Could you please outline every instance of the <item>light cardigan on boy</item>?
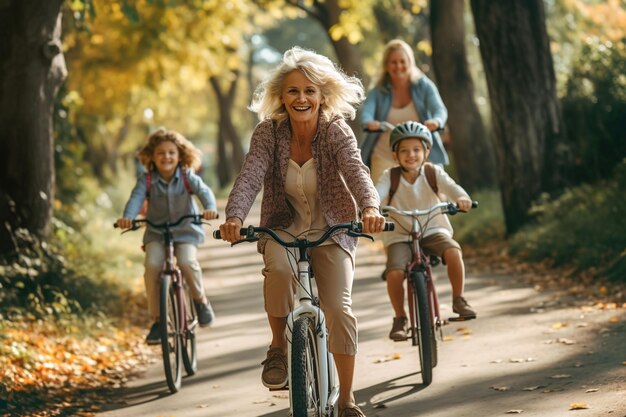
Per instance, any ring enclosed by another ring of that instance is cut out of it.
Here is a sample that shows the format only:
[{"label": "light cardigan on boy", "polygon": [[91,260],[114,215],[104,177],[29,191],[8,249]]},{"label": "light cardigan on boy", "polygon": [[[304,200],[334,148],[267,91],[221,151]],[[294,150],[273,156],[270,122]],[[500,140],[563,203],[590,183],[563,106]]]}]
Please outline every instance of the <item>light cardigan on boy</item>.
[{"label": "light cardigan on boy", "polygon": [[[401,210],[423,210],[428,209],[441,201],[427,182],[423,165],[415,182],[411,184],[401,176],[398,188],[390,204],[388,204],[388,197],[391,185],[390,169],[385,170],[376,186],[380,197],[382,206],[389,205]],[[469,197],[465,190],[460,186],[439,166],[433,165],[435,169],[437,186],[440,193],[444,193],[453,203],[461,196]],[[396,224],[394,231],[383,234],[383,242],[386,247],[392,244],[402,242],[408,242],[408,235],[412,227],[412,218],[396,215],[390,213],[391,218]],[[453,230],[447,215],[438,214],[433,217],[423,235],[427,236],[436,233],[443,233],[452,238]],[[426,220],[426,216],[421,216],[420,221]]]},{"label": "light cardigan on boy", "polygon": [[[318,130],[312,144],[312,150],[319,187],[317,193],[322,212],[329,226],[352,221],[357,219],[357,207],[361,210],[367,207],[379,207],[378,195],[369,175],[367,167],[362,163],[354,134],[343,118],[337,117],[327,121],[321,114],[318,120]],[[258,124],[253,133],[249,150],[240,173],[229,196],[226,211],[226,218],[236,217],[244,221],[258,193],[263,189],[260,226],[273,228],[285,228],[293,222],[294,216],[287,202],[285,190],[285,181],[290,155],[290,142],[292,133],[289,121],[279,123],[267,118]],[[338,233],[331,238],[354,257],[356,247],[356,238],[350,237],[343,233]],[[258,245],[259,252],[263,253],[267,238],[262,238]]]}]

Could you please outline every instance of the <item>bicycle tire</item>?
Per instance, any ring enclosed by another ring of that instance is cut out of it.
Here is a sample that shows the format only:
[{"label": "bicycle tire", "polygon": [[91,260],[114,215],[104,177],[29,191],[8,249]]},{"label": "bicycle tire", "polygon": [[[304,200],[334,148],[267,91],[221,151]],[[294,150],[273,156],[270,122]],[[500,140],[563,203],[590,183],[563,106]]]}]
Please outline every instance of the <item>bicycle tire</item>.
[{"label": "bicycle tire", "polygon": [[165,274],[161,276],[160,299],[160,320],[161,342],[164,371],[166,377],[167,385],[171,393],[176,393],[180,389],[182,380],[180,331],[178,319],[178,303],[175,293],[172,289],[170,274]]},{"label": "bicycle tire", "polygon": [[291,392],[293,412],[293,417],[299,417],[322,416],[320,392],[319,391],[319,372],[315,328],[314,322],[308,317],[299,317],[294,324],[292,335],[291,372]]},{"label": "bicycle tire", "polygon": [[415,311],[417,315],[416,319],[418,344],[418,349],[422,373],[422,379],[425,386],[431,385],[433,374],[433,346],[432,342],[434,338],[434,333],[431,325],[430,316],[430,310],[426,285],[426,280],[423,272],[411,272],[410,277],[414,287],[414,301],[416,305]]},{"label": "bicycle tire", "polygon": [[183,364],[187,375],[191,376],[195,374],[197,370],[197,345],[195,329],[197,322],[196,312],[191,293],[187,285],[184,285],[182,289],[183,293],[186,327],[181,332],[181,347]]}]

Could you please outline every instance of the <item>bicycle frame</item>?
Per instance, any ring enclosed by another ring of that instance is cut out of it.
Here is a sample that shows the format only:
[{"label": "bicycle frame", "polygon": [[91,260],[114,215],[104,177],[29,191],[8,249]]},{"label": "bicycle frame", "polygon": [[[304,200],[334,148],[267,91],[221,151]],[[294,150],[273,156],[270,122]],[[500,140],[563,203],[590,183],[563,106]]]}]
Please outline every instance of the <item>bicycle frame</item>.
[{"label": "bicycle frame", "polygon": [[[298,319],[304,316],[313,319],[315,326],[316,368],[319,375],[317,387],[319,394],[319,408],[322,413],[320,417],[333,417],[334,407],[339,397],[339,386],[334,359],[327,346],[327,330],[325,324],[325,316],[313,294],[311,282],[312,278],[308,249],[316,247],[329,238],[335,232],[344,228],[350,236],[373,238],[360,232],[362,225],[356,222],[331,226],[317,241],[309,241],[305,239],[296,239],[291,242],[286,242],[271,229],[264,227],[250,227],[240,229],[240,234],[247,238],[234,243],[251,242],[259,240],[258,233],[264,233],[280,245],[287,249],[291,248],[297,250],[297,277],[298,283],[296,287],[295,298],[297,302],[293,310],[287,317],[288,363],[292,363],[292,338],[294,326]],[[293,386],[292,379],[293,370],[291,364],[288,368],[288,377],[290,393],[290,414],[294,415],[294,408],[292,390]],[[388,222],[384,230],[393,230],[393,224]],[[213,234],[216,239],[221,239],[221,234],[217,231]]]},{"label": "bicycle frame", "polygon": [[[320,393],[320,407],[324,412],[324,416],[330,416],[339,395],[339,386],[332,354],[327,349],[327,333],[324,314],[320,307],[315,305],[311,282],[310,262],[306,247],[302,245],[298,250],[298,283],[296,287],[295,299],[299,301],[287,318],[287,338],[289,342],[288,347],[288,363],[291,363],[292,330],[297,319],[305,315],[310,317],[314,320],[316,329],[316,348],[319,373],[322,377],[318,379],[318,389]],[[292,376],[291,367],[289,367],[289,386],[292,386]],[[292,396],[290,396],[290,410],[293,414]]]},{"label": "bicycle frame", "polygon": [[[414,217],[412,219],[412,228],[409,237],[409,243],[411,248],[412,258],[411,262],[407,264],[405,271],[407,282],[407,288],[410,292],[414,292],[414,285],[410,278],[410,272],[414,271],[423,272],[426,279],[426,284],[429,300],[430,324],[436,329],[440,329],[442,324],[439,307],[438,299],[432,275],[432,267],[428,257],[422,252],[419,241],[421,236],[418,219]],[[415,317],[411,315],[410,319],[413,330],[416,328]],[[410,293],[408,298],[409,304],[413,303],[414,297]]]}]

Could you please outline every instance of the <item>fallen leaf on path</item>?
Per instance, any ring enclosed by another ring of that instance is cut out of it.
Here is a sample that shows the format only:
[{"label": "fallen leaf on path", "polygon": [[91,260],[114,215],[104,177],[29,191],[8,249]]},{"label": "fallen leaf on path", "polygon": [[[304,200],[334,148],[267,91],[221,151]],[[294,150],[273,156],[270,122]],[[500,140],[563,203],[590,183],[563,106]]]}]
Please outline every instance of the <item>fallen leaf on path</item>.
[{"label": "fallen leaf on path", "polygon": [[588,323],[584,323],[585,322],[581,323],[578,323],[576,327],[582,328],[583,327],[588,327]]},{"label": "fallen leaf on path", "polygon": [[508,386],[491,386],[490,388],[497,391],[509,391],[510,389],[510,387]]},{"label": "fallen leaf on path", "polygon": [[497,360],[493,360],[489,363],[501,363],[504,361],[501,359],[495,359]]},{"label": "fallen leaf on path", "polygon": [[528,387],[524,387],[523,390],[526,391],[534,391],[541,388],[543,388],[546,386],[532,386]]},{"label": "fallen leaf on path", "polygon": [[443,339],[444,342],[446,342],[454,340],[454,338],[453,337],[448,335],[449,336],[444,336]]},{"label": "fallen leaf on path", "polygon": [[587,393],[597,392],[600,390],[596,388],[591,388],[593,389],[588,389],[584,392]]},{"label": "fallen leaf on path", "polygon": [[618,316],[612,316],[609,320],[610,323],[618,323],[620,320]]},{"label": "fallen leaf on path", "polygon": [[207,408],[210,406],[207,404],[201,404],[196,407],[197,408]]},{"label": "fallen leaf on path", "polygon": [[470,329],[463,327],[461,327],[456,330],[457,333],[461,333],[462,335],[467,336],[472,334],[472,332]]},{"label": "fallen leaf on path", "polygon": [[384,403],[380,403],[375,405],[372,407],[375,409],[383,409],[387,408],[385,404]]},{"label": "fallen leaf on path", "polygon": [[568,323],[562,322],[558,322],[551,325],[553,326],[550,326],[554,329],[559,329],[563,328],[568,327]]},{"label": "fallen leaf on path", "polygon": [[401,355],[397,353],[392,355],[377,359],[374,363],[384,363],[395,360],[401,359]]},{"label": "fallen leaf on path", "polygon": [[585,403],[577,403],[579,402],[570,404],[570,410],[574,410],[589,409],[590,407]]},{"label": "fallen leaf on path", "polygon": [[509,362],[514,363],[533,362],[537,360],[531,357],[527,357],[529,358],[513,358],[509,359]]},{"label": "fallen leaf on path", "polygon": [[523,410],[517,409],[511,409],[513,410],[509,410],[504,414],[519,414],[523,413]]},{"label": "fallen leaf on path", "polygon": [[569,378],[572,376],[569,374],[557,374],[552,376],[549,378],[556,379],[562,379]]}]

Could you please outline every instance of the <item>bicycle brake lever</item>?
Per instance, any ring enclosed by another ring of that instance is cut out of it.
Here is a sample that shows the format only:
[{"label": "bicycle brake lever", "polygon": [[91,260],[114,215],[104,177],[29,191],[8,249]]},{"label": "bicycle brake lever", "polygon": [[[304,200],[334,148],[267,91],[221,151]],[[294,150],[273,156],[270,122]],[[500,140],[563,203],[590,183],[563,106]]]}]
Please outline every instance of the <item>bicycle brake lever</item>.
[{"label": "bicycle brake lever", "polygon": [[257,237],[252,237],[254,238],[248,238],[240,240],[231,244],[231,248],[232,247],[238,244],[245,243],[252,243],[257,241],[261,238]]},{"label": "bicycle brake lever", "polygon": [[357,232],[350,230],[347,232],[346,233],[347,235],[353,237],[358,237],[356,238],[362,237],[370,239],[372,241],[374,241],[374,238],[371,236],[367,234]]}]

